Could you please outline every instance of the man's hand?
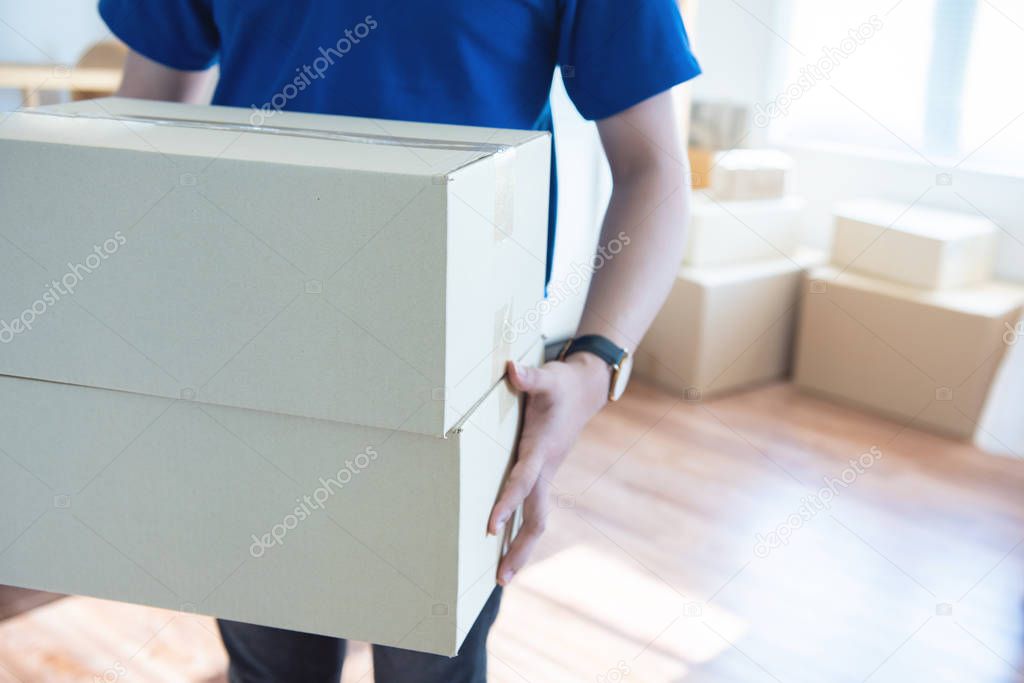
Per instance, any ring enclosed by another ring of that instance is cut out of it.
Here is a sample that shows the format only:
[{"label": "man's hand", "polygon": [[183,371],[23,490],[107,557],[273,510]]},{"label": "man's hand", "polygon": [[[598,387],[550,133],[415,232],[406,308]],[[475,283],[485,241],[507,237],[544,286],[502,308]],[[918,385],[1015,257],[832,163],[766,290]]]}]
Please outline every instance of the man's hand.
[{"label": "man's hand", "polygon": [[523,505],[523,526],[498,567],[497,582],[503,586],[523,567],[544,530],[547,516],[551,508],[550,480],[567,455],[585,425],[607,402],[611,371],[603,360],[585,351],[571,355],[564,361],[552,361],[539,368],[522,367],[510,362],[508,366],[508,376],[514,388],[526,395],[524,424],[518,448],[518,459],[492,512],[488,527],[489,534],[500,534],[518,506]]},{"label": "man's hand", "polygon": [[[614,185],[599,244],[608,245],[615,238],[628,247],[614,252],[594,272],[577,335],[599,334],[628,349],[634,350],[669,293],[681,263],[688,217],[689,189],[688,168],[672,92],[664,92],[596,124],[612,171]],[[550,480],[589,419],[606,404],[612,371],[599,357],[580,351],[562,362],[551,362],[538,369],[517,368],[510,364],[508,373],[514,387],[526,394],[525,422],[518,450],[519,458],[492,513],[487,531],[497,535],[519,505],[524,502],[524,525],[498,569],[498,583],[505,586],[524,565],[543,530],[550,507]]]}]

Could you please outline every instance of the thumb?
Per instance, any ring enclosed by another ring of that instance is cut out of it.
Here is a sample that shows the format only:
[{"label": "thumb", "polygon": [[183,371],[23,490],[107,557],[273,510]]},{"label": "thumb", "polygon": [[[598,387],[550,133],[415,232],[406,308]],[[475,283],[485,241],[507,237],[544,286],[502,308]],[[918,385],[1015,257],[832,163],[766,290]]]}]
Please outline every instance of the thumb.
[{"label": "thumb", "polygon": [[517,391],[525,393],[531,393],[543,391],[547,389],[550,383],[550,371],[544,368],[539,368],[523,366],[513,361],[509,361],[507,366],[509,379],[512,385]]}]

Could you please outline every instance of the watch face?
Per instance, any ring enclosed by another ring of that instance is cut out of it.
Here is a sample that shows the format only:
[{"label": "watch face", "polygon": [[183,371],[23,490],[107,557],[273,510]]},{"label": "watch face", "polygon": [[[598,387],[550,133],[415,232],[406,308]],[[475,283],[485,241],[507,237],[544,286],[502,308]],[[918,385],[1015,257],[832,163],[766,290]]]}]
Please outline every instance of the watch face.
[{"label": "watch face", "polygon": [[633,355],[627,352],[619,364],[619,370],[613,375],[609,398],[613,401],[617,401],[623,394],[629,381],[633,366]]}]

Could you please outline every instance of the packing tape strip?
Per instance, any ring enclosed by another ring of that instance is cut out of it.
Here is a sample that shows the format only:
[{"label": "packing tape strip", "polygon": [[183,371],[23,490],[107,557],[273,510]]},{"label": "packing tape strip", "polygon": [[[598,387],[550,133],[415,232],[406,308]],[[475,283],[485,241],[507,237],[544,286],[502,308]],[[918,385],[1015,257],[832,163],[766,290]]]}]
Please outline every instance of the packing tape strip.
[{"label": "packing tape strip", "polygon": [[116,116],[77,112],[65,112],[34,110],[27,110],[21,113],[33,115],[86,120],[95,120],[234,132],[262,134],[346,142],[360,144],[370,144],[450,151],[478,152],[478,156],[467,162],[463,166],[493,155],[495,167],[494,240],[501,243],[512,234],[514,227],[516,149],[510,145],[482,142],[476,143],[436,139],[393,136],[280,126],[273,126],[199,119],[189,119],[140,115],[126,115]]},{"label": "packing tape strip", "polygon": [[494,315],[494,326],[492,346],[491,381],[492,386],[499,381],[505,374],[506,361],[510,359],[511,342],[506,331],[511,331],[510,320],[512,308],[511,300],[498,308]]},{"label": "packing tape strip", "polygon": [[[516,408],[522,405],[522,397],[517,394],[510,386],[504,386],[499,398],[499,419],[503,424],[510,414],[514,412]],[[508,384],[507,378],[504,382]]]},{"label": "packing tape strip", "polygon": [[514,229],[515,207],[515,192],[516,150],[510,146],[494,154],[495,177],[494,237],[496,242],[502,242],[512,235]]},{"label": "packing tape strip", "polygon": [[[512,542],[522,528],[524,521],[523,505],[520,505],[513,513],[506,525],[504,530],[501,554],[503,558],[507,553]],[[516,438],[513,450],[513,457],[508,466],[503,479],[503,486],[507,483],[509,474],[514,466],[518,463],[520,455],[518,450],[523,426],[523,413],[521,412],[517,415]],[[522,398],[516,395],[510,390],[505,394],[513,398],[511,406],[524,405]],[[504,412],[502,418],[503,422],[505,418]]]},{"label": "packing tape strip", "polygon": [[136,115],[111,116],[88,113],[27,110],[24,114],[83,120],[94,120],[208,130],[275,135],[302,138],[425,149],[477,152],[478,156],[466,164],[494,155],[495,175],[494,236],[496,241],[503,241],[512,234],[514,227],[516,149],[510,145],[483,142],[477,143],[448,140],[394,136],[319,129],[261,125],[200,119],[190,119]]},{"label": "packing tape strip", "polygon": [[480,152],[482,157],[510,152],[514,161],[515,151],[512,146],[496,143],[480,143],[438,139],[407,137],[280,126],[273,126],[199,119],[189,119],[147,116],[143,115],[122,115],[116,116],[77,112],[66,112],[33,110],[18,112],[22,114],[88,120],[95,120],[224,131],[243,133],[253,133],[329,140],[356,143],[457,151]]}]

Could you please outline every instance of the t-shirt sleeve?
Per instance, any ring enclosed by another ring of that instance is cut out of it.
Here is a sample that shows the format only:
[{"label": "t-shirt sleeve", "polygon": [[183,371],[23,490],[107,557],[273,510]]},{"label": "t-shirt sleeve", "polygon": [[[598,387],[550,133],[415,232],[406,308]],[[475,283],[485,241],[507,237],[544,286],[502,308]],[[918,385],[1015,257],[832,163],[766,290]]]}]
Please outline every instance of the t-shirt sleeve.
[{"label": "t-shirt sleeve", "polygon": [[220,45],[219,35],[214,18],[210,0],[99,0],[99,13],[112,32],[131,49],[149,59],[178,70],[203,70],[216,63]]},{"label": "t-shirt sleeve", "polygon": [[606,119],[700,74],[700,67],[691,51],[688,37],[675,0],[564,0],[559,46],[558,59],[567,92],[582,115],[589,120]]}]

